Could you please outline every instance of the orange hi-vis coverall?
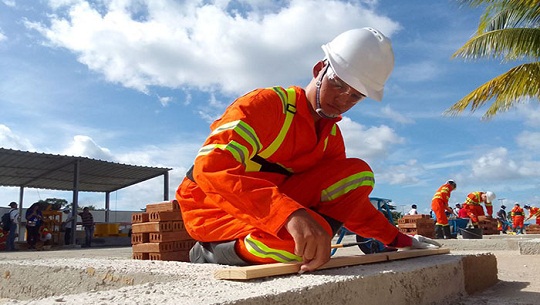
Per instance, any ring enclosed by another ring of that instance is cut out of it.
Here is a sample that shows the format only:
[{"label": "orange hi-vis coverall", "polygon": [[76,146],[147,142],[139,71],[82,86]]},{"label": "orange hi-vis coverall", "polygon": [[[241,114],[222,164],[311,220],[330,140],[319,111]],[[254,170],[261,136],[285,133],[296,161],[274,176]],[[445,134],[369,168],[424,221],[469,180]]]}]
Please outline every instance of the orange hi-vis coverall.
[{"label": "orange hi-vis coverall", "polygon": [[514,206],[512,210],[511,209],[512,225],[514,230],[517,230],[518,226],[522,231],[524,227],[524,209],[519,206]]},{"label": "orange hi-vis coverall", "polygon": [[473,224],[474,225],[478,225],[478,216],[482,216],[486,215],[482,206],[482,203],[484,203],[487,211],[487,215],[492,216],[493,210],[492,203],[487,203],[482,200],[482,195],[485,192],[473,192],[469,193],[466,199],[466,202],[461,205],[466,211],[468,216]]},{"label": "orange hi-vis coverall", "polygon": [[291,87],[286,90],[280,87],[255,90],[239,98],[229,106],[223,115],[211,125],[211,132],[197,156],[191,171],[177,189],[176,197],[180,205],[186,230],[195,239],[202,242],[236,241],[234,250],[245,261],[252,264],[301,261],[301,257],[294,255],[295,242],[284,226],[290,215],[300,209],[304,209],[332,236],[332,228],[322,215],[328,216],[342,223],[350,230],[365,237],[372,237],[388,245],[397,239],[399,231],[371,203],[368,197],[374,186],[374,176],[368,164],[357,158],[346,158],[344,142],[337,123],[341,118],[320,120],[315,124],[303,88]]},{"label": "orange hi-vis coverall", "polygon": [[434,212],[436,216],[436,225],[448,226],[448,219],[446,215],[447,211],[451,213],[454,211],[449,207],[448,202],[452,192],[453,188],[449,183],[446,183],[439,187],[432,199],[432,203],[431,208]]},{"label": "orange hi-vis coverall", "polygon": [[539,225],[540,225],[540,208],[536,207],[531,207],[529,210],[529,218],[536,217],[536,224]]}]

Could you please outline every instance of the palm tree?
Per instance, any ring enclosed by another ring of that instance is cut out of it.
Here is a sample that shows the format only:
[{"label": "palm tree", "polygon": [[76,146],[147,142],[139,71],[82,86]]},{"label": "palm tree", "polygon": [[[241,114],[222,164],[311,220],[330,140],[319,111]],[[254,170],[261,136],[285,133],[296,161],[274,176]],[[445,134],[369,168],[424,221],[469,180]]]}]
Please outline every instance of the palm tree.
[{"label": "palm tree", "polygon": [[462,57],[466,59],[490,58],[501,58],[504,62],[519,61],[523,63],[492,79],[474,90],[460,100],[444,113],[456,116],[470,106],[472,113],[489,101],[494,101],[483,116],[484,120],[491,118],[499,112],[506,111],[520,103],[533,99],[539,100],[540,94],[540,0],[461,0],[462,4],[467,4],[472,7],[487,5],[481,18],[477,31],[473,37],[454,53],[452,57]]}]

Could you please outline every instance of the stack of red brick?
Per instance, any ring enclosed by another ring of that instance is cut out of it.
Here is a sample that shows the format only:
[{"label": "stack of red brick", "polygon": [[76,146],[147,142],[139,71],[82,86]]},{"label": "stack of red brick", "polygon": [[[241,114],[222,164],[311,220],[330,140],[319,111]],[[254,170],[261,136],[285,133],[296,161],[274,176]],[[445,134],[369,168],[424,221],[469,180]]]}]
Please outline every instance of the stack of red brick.
[{"label": "stack of red brick", "polygon": [[478,225],[482,230],[482,234],[485,235],[499,235],[500,233],[497,228],[498,225],[497,220],[490,216],[478,216]]},{"label": "stack of red brick", "polygon": [[526,228],[525,232],[528,234],[540,234],[540,225],[536,224],[529,224]]},{"label": "stack of red brick", "polygon": [[434,221],[429,215],[425,214],[418,214],[416,215],[406,215],[402,218],[398,220],[398,227],[400,231],[406,234],[413,235],[421,235],[430,238],[434,238],[435,236]]},{"label": "stack of red brick", "polygon": [[150,204],[146,205],[146,212],[140,213],[134,213],[132,216],[132,234],[131,238],[133,253],[133,259],[146,260],[155,260],[178,261],[189,262],[189,251],[196,241],[190,237],[184,227],[179,206],[177,200]]}]

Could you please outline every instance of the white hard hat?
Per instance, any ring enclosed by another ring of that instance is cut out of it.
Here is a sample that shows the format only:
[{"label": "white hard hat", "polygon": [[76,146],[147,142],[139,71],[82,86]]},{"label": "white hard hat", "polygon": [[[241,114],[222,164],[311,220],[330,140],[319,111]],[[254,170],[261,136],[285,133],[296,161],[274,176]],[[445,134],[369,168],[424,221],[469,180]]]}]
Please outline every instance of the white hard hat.
[{"label": "white hard hat", "polygon": [[322,46],[325,53],[326,57],[337,76],[349,85],[361,93],[369,97],[378,101],[382,101],[384,86],[386,81],[392,72],[394,65],[394,56],[390,40],[377,30],[370,27],[367,28],[355,29],[347,31],[339,35],[330,42]]},{"label": "white hard hat", "polygon": [[495,193],[488,191],[484,194],[486,194],[486,198],[487,202],[491,203],[494,201],[496,197]]}]

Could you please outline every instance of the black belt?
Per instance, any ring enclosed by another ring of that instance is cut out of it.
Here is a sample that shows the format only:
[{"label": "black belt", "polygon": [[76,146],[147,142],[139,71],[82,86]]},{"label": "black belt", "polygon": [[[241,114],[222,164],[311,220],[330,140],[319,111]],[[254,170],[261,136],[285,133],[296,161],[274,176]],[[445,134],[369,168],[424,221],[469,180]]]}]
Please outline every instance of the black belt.
[{"label": "black belt", "polygon": [[[264,172],[269,172],[281,174],[288,176],[292,175],[293,174],[286,169],[278,164],[274,163],[272,163],[263,158],[258,155],[257,155],[251,159],[252,161],[257,163],[261,165],[261,167],[259,171]],[[194,166],[192,165],[186,174],[186,177],[192,181],[195,182],[193,175],[193,170]]]}]

